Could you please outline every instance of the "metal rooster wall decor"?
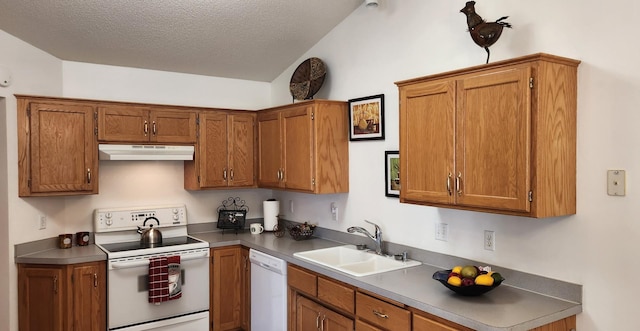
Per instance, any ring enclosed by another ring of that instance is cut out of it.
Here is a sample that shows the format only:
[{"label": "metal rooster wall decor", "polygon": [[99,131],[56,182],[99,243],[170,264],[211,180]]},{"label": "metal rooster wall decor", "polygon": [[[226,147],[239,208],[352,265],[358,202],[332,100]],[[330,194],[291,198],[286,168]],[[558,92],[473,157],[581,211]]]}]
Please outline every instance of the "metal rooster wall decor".
[{"label": "metal rooster wall decor", "polygon": [[499,38],[504,28],[512,28],[512,25],[504,21],[509,17],[505,15],[494,22],[487,22],[479,15],[475,12],[475,1],[467,1],[465,7],[459,11],[463,13],[467,16],[468,33],[470,33],[471,37],[475,43],[486,50],[487,54],[486,64],[489,62],[490,52],[489,47],[495,43]]}]

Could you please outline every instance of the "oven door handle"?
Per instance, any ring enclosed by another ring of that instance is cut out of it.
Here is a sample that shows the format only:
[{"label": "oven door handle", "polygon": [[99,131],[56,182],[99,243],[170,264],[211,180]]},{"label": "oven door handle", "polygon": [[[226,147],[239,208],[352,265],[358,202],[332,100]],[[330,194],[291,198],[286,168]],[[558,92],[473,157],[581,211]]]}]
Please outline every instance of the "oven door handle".
[{"label": "oven door handle", "polygon": [[[110,264],[113,269],[120,269],[147,266],[149,265],[149,259],[142,259],[140,260],[130,261],[114,262]],[[185,257],[181,257],[181,262],[189,261],[207,257],[209,252],[205,251],[198,254],[190,255]]]}]

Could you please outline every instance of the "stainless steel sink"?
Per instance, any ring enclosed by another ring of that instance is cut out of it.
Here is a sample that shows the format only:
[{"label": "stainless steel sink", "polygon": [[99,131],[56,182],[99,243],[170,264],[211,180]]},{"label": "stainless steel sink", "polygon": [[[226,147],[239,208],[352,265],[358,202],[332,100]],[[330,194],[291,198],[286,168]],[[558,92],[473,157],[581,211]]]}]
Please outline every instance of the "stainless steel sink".
[{"label": "stainless steel sink", "polygon": [[357,250],[355,246],[351,245],[340,246],[293,253],[295,257],[325,266],[357,277],[366,276],[389,271],[397,270],[409,267],[420,265],[422,262],[411,260],[404,261],[396,260],[392,257],[382,256],[366,251]]}]

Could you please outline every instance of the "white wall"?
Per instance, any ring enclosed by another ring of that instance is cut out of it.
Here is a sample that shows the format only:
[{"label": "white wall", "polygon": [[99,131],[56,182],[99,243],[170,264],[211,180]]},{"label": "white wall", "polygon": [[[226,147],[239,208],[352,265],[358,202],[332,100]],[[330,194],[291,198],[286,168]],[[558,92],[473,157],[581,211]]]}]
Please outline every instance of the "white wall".
[{"label": "white wall", "polygon": [[5,275],[2,279],[10,281],[0,282],[0,297],[9,299],[0,300],[0,330],[17,330],[17,285],[16,268],[13,260],[15,239],[16,235],[28,235],[32,228],[24,225],[35,224],[35,215],[40,211],[56,208],[56,201],[51,199],[47,200],[37,199],[28,201],[18,198],[17,172],[17,125],[15,93],[28,94],[60,95],[62,90],[62,62],[48,54],[31,46],[16,38],[0,30],[0,66],[8,70],[13,78],[13,83],[7,87],[0,87],[0,126],[2,130],[0,137],[0,170],[3,174],[0,178],[0,244],[0,264]]},{"label": "white wall", "polygon": [[[364,218],[379,223],[383,229],[385,240],[472,259],[576,283],[583,284],[584,312],[578,316],[578,330],[637,330],[635,297],[640,291],[640,284],[634,280],[640,269],[640,255],[634,247],[640,235],[640,213],[637,202],[640,176],[639,129],[640,80],[638,76],[640,48],[635,40],[635,15],[640,5],[632,0],[597,1],[509,0],[477,1],[476,10],[489,22],[507,14],[514,28],[505,30],[500,40],[492,48],[491,62],[541,51],[582,60],[579,70],[578,106],[577,215],[547,219],[532,219],[400,204],[398,199],[384,197],[384,150],[398,150],[398,92],[393,82],[484,63],[486,52],[473,43],[467,32],[465,16],[459,12],[465,1],[381,0],[379,9],[359,8],[272,83],[273,104],[289,103],[288,82],[295,67],[306,58],[313,56],[323,59],[328,67],[327,81],[316,97],[342,100],[384,93],[386,100],[386,140],[350,142],[350,193],[317,197],[292,193],[274,193],[283,203],[285,216],[298,221],[309,220],[322,226],[343,231],[351,225],[366,226]],[[627,197],[611,197],[606,194],[606,169],[627,169]],[[496,252],[484,251],[482,239],[485,228],[496,232]],[[436,222],[449,223],[449,242],[433,240]],[[337,222],[331,221],[330,203],[336,201],[340,207],[341,219]],[[294,208],[294,214],[288,210],[288,201],[305,208]]]}]

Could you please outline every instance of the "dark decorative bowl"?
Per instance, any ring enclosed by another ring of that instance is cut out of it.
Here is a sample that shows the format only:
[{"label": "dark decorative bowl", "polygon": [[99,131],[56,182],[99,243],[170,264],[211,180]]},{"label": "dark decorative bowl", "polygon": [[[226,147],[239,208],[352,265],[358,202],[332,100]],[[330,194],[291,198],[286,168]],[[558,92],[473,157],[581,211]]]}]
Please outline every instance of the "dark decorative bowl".
[{"label": "dark decorative bowl", "polygon": [[437,271],[433,274],[432,278],[438,281],[451,290],[460,295],[465,296],[478,296],[490,291],[497,287],[501,284],[504,279],[504,277],[498,281],[494,281],[494,284],[491,286],[475,285],[465,286],[455,286],[451,285],[447,282],[448,276],[453,269],[448,270],[443,270]]}]

